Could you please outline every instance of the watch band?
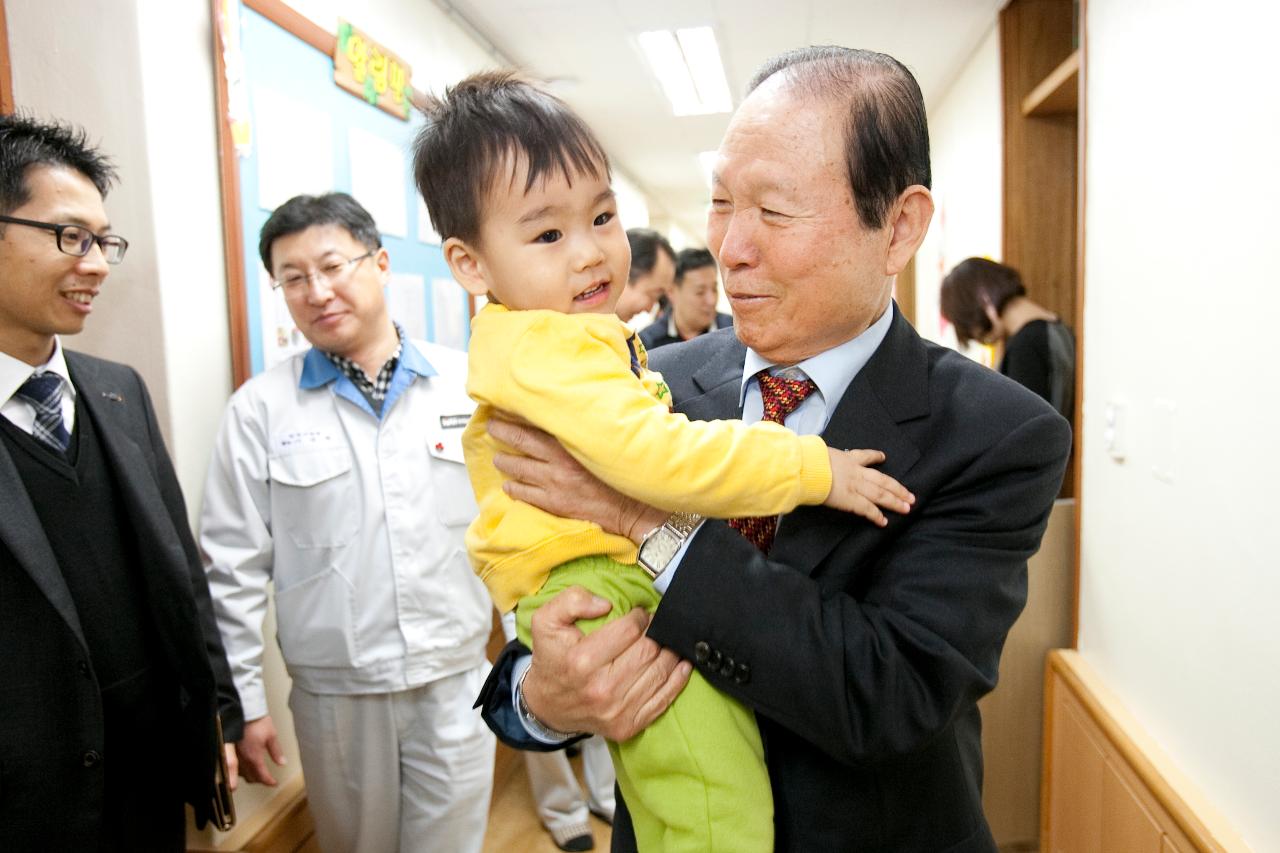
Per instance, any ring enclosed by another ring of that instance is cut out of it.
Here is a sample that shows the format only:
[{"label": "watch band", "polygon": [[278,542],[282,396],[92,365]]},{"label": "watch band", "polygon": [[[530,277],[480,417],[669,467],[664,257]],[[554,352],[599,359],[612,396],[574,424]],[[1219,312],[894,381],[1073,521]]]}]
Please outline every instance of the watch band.
[{"label": "watch band", "polygon": [[530,667],[526,667],[520,675],[515,688],[517,709],[522,722],[528,731],[537,738],[545,742],[555,744],[565,742],[581,736],[586,733],[578,732],[562,732],[545,725],[530,711],[526,702],[523,687],[524,680],[528,673]]}]

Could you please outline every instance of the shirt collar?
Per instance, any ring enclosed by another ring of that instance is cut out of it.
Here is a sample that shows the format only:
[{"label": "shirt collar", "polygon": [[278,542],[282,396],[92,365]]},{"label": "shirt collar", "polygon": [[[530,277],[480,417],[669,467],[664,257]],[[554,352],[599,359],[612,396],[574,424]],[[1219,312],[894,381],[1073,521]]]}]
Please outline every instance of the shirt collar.
[{"label": "shirt collar", "polygon": [[[669,314],[667,323],[668,337],[672,338],[678,341],[684,340],[677,327],[674,315],[674,307]],[[711,332],[717,329],[716,317],[713,317],[712,321],[705,332]]]},{"label": "shirt collar", "polygon": [[60,376],[64,381],[64,392],[75,396],[75,389],[71,382],[60,338],[54,337],[55,346],[51,357],[42,365],[34,367],[5,353],[0,352],[0,403],[8,401],[27,380],[31,376],[36,373],[51,372]]},{"label": "shirt collar", "polygon": [[[882,343],[892,322],[893,311],[891,302],[880,317],[863,332],[851,340],[831,348],[794,365],[816,384],[824,400],[830,403],[841,399],[853,380]],[[749,381],[762,370],[772,369],[778,366],[748,347],[745,359],[738,404],[743,405]]]},{"label": "shirt collar", "polygon": [[437,375],[438,372],[411,340],[405,337],[400,362],[400,366],[422,378],[427,378]]},{"label": "shirt collar", "polygon": [[[313,389],[330,383],[343,376],[341,370],[321,351],[313,347],[304,356],[303,368],[299,380],[299,387],[303,389]],[[402,368],[422,378],[434,376],[438,373],[410,338],[403,337],[401,354],[397,370]]]}]

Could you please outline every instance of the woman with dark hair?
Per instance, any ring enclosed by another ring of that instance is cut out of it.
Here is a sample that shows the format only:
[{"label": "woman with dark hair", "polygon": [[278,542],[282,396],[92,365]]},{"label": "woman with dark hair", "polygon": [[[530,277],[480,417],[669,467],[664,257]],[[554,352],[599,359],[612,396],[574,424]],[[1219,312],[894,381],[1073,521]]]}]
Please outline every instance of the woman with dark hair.
[{"label": "woman with dark hair", "polygon": [[1011,267],[986,259],[974,257],[961,262],[944,278],[941,288],[941,313],[954,326],[958,342],[963,346],[971,339],[998,347],[998,370],[1041,396],[1065,417],[1071,419],[1074,402],[1075,340],[1072,332],[1055,313],[1029,299],[1019,273]]}]

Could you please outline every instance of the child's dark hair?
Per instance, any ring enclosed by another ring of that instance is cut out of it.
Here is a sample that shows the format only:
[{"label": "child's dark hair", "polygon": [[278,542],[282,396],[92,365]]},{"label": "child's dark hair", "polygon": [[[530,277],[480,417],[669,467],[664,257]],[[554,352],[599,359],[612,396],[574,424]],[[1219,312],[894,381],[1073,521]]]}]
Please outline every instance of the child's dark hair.
[{"label": "child's dark hair", "polygon": [[414,142],[414,181],[426,204],[433,226],[443,239],[455,237],[468,242],[477,242],[485,196],[500,178],[499,170],[509,165],[513,181],[522,155],[529,165],[524,188],[526,193],[537,181],[558,170],[570,184],[576,175],[610,178],[609,158],[588,126],[562,101],[508,71],[490,71],[473,75],[448,88],[443,98],[427,97],[423,112],[427,121]]}]

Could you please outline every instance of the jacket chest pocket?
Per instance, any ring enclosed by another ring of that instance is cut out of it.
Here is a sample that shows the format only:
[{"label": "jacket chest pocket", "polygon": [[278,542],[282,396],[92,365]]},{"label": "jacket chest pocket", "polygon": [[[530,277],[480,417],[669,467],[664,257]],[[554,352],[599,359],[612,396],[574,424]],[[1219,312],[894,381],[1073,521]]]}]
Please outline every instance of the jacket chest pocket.
[{"label": "jacket chest pocket", "polygon": [[290,454],[269,459],[268,470],[271,486],[273,528],[276,536],[287,535],[298,548],[344,547],[354,539],[358,530],[358,520],[363,504],[356,479],[352,454],[348,448],[328,448]]},{"label": "jacket chest pocket", "polygon": [[466,468],[462,442],[463,431],[468,415],[457,415],[441,419],[441,429],[428,429],[426,435],[431,462],[431,481],[438,518],[443,525],[451,527],[467,525],[477,516],[478,508]]}]

